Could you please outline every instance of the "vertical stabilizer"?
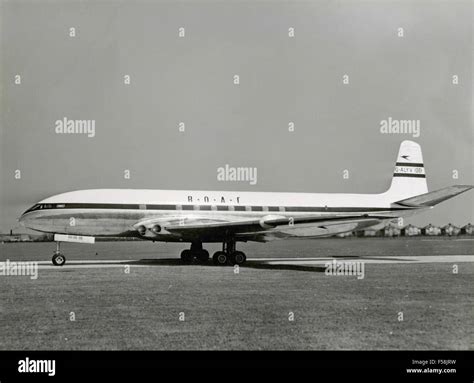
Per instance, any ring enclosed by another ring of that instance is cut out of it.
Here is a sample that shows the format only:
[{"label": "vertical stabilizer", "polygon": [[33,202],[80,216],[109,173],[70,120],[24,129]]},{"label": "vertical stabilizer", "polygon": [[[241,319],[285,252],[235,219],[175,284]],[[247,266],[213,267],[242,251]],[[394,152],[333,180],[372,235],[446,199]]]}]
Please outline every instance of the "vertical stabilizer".
[{"label": "vertical stabilizer", "polygon": [[420,145],[412,141],[405,140],[401,143],[396,162],[391,185],[387,192],[389,199],[394,202],[429,192],[428,191],[426,177]]}]

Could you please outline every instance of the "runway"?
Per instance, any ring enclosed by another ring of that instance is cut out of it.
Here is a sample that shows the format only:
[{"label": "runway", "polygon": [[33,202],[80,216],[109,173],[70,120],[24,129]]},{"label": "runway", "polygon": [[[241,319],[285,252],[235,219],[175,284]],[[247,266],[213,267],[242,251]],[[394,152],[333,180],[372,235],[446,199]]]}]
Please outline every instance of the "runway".
[{"label": "runway", "polygon": [[353,261],[362,262],[370,264],[410,263],[445,263],[468,262],[474,262],[474,255],[439,255],[435,256],[412,256],[408,257],[404,256],[396,257],[393,256],[389,257],[356,257],[346,256],[322,258],[302,258],[278,259],[264,258],[251,260],[257,262],[261,262],[271,264],[284,264],[289,265],[293,264],[302,265],[324,265],[328,262],[335,260],[342,262],[343,261]]},{"label": "runway", "polygon": [[[435,256],[424,256],[376,257],[359,257],[343,256],[339,257],[299,258],[253,258],[247,262],[249,263],[240,267],[244,268],[248,266],[265,265],[280,265],[311,266],[320,267],[334,261],[343,262],[362,262],[366,264],[390,264],[397,263],[401,264],[418,263],[453,263],[474,262],[474,255],[439,255]],[[65,265],[60,267],[52,265],[50,261],[37,261],[39,270],[81,269],[82,268],[122,268],[127,265],[131,267],[182,266],[182,267],[203,266],[215,267],[210,261],[206,264],[186,265],[181,265],[179,259],[174,258],[170,259],[163,259],[123,260],[93,260],[89,259],[85,260],[74,260],[70,261]],[[36,262],[33,260],[23,262]]]}]

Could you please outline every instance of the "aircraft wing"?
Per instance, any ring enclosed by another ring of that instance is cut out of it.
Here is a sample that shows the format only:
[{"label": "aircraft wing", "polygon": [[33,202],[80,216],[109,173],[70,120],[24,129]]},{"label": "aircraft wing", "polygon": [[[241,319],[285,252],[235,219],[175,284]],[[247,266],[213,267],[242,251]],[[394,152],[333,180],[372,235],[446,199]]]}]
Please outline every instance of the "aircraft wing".
[{"label": "aircraft wing", "polygon": [[199,237],[204,238],[208,237],[216,238],[225,237],[231,235],[244,237],[250,234],[254,234],[281,226],[286,226],[291,227],[295,225],[308,224],[317,224],[317,227],[324,228],[336,225],[361,224],[365,227],[375,225],[388,218],[385,216],[374,216],[365,214],[363,215],[347,215],[343,216],[325,215],[309,215],[292,217],[288,217],[276,215],[268,215],[258,219],[254,219],[238,221],[227,221],[215,219],[201,219],[195,218],[188,220],[182,218],[165,222],[159,219],[155,220],[150,220],[136,224],[135,227],[145,224],[146,228],[152,228],[156,224],[160,225],[161,233],[173,234],[177,236],[186,238]]}]

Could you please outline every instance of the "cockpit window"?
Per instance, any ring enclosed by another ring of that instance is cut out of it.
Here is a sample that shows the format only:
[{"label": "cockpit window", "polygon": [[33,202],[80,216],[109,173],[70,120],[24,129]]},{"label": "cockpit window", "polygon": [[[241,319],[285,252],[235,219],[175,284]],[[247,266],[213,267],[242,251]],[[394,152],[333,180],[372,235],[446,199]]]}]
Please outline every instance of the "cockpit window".
[{"label": "cockpit window", "polygon": [[58,205],[52,204],[35,204],[35,205],[31,207],[31,208],[24,212],[24,214],[34,211],[38,210],[47,209],[53,209],[57,207],[61,207],[64,208],[65,206],[64,204],[60,205],[59,203]]},{"label": "cockpit window", "polygon": [[24,212],[24,214],[37,210],[41,208],[41,205],[40,204],[36,204]]}]

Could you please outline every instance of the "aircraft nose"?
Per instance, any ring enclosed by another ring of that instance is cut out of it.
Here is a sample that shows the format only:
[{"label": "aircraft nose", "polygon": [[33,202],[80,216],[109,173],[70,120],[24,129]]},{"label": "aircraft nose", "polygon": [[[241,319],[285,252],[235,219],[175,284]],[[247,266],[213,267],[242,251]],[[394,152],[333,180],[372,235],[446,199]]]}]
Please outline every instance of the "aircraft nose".
[{"label": "aircraft nose", "polygon": [[18,218],[18,222],[21,227],[23,227],[28,228],[33,222],[35,217],[33,216],[36,214],[33,214],[28,211],[26,211]]},{"label": "aircraft nose", "polygon": [[25,227],[25,214],[22,214],[18,219],[19,224],[20,226]]}]

